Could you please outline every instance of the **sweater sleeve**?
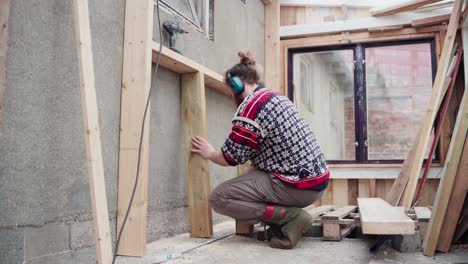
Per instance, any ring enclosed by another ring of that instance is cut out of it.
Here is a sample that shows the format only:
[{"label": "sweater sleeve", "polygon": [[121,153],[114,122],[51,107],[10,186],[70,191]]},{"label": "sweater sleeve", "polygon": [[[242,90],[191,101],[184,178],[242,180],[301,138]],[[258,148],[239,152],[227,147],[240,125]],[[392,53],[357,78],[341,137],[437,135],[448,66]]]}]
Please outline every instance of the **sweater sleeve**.
[{"label": "sweater sleeve", "polygon": [[234,119],[232,129],[228,137],[221,148],[223,154],[225,159],[229,165],[234,166],[244,163],[254,157],[256,153],[262,144],[262,140],[261,129],[254,121],[245,119],[243,120]]}]

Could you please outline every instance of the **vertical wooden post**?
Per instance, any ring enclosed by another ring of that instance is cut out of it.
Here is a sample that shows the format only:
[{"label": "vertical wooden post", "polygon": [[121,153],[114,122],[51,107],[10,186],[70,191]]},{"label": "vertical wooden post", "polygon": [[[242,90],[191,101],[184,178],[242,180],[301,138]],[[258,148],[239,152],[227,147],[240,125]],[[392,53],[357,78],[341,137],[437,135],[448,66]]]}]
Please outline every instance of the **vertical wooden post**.
[{"label": "vertical wooden post", "polygon": [[187,191],[189,211],[189,221],[191,237],[212,237],[213,233],[211,208],[209,204],[209,196],[211,191],[208,161],[199,155],[191,152],[191,140],[192,136],[200,136],[207,138],[206,112],[205,95],[204,74],[200,72],[182,74],[182,110],[184,126],[184,134],[186,161],[187,185]]},{"label": "vertical wooden post", "polygon": [[[145,105],[149,93],[151,82],[151,52],[154,4],[152,0],[126,0],[123,60],[121,109],[119,160],[117,231],[119,231],[127,211],[131,194],[135,183],[140,139]],[[147,231],[147,188],[149,145],[149,112],[146,117],[140,165],[139,179],[133,203],[121,239],[118,254],[130,256],[142,256],[146,255]]]},{"label": "vertical wooden post", "polygon": [[104,173],[102,155],[98,114],[98,110],[95,86],[94,72],[90,30],[88,0],[73,0],[76,35],[78,60],[79,64],[82,102],[82,109],[85,132],[85,138],[87,151],[88,171],[91,199],[92,205],[94,230],[98,263],[111,263],[112,257],[111,237],[110,232]]},{"label": "vertical wooden post", "polygon": [[280,38],[279,34],[280,22],[280,5],[279,0],[272,0],[265,4],[264,10],[265,14],[264,21],[265,19],[265,75],[264,77],[266,86],[272,89],[279,90],[280,88],[279,78],[280,64]]},{"label": "vertical wooden post", "polygon": [[5,89],[6,75],[6,55],[8,44],[8,24],[10,9],[10,0],[0,0],[0,129],[2,125],[1,121],[3,106],[3,94]]}]

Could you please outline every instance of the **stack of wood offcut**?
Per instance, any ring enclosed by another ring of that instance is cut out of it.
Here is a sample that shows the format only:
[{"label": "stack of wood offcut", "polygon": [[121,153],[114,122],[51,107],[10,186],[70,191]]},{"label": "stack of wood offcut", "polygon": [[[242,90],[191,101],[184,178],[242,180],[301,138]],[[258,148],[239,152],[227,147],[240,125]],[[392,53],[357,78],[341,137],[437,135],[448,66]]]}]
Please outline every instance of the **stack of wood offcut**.
[{"label": "stack of wood offcut", "polygon": [[[419,193],[422,187],[418,186],[422,166],[429,146],[437,144],[437,130],[434,122],[438,116],[438,122],[442,122],[449,102],[452,87],[459,69],[463,69],[466,77],[467,67],[459,67],[464,47],[468,47],[468,28],[465,19],[468,8],[462,9],[466,5],[465,0],[454,0],[453,5],[453,10],[450,14],[412,22],[413,27],[433,25],[446,27],[445,36],[429,105],[425,118],[413,145],[403,165],[400,173],[386,199],[388,203],[394,206],[401,206],[409,209],[417,204]],[[467,196],[468,186],[468,145],[467,141],[468,119],[468,93],[465,89],[459,108],[440,182],[423,242],[424,255],[433,256],[435,251],[448,252],[452,243],[468,243],[468,200]],[[430,8],[439,5],[446,4],[446,1],[428,0],[413,0],[394,6],[371,9],[372,16],[381,16],[392,15],[400,12],[413,10],[417,8]],[[433,129],[436,136],[434,140],[430,140]],[[429,153],[428,163],[432,159],[432,153]],[[459,28],[462,33],[462,38],[458,37]],[[468,79],[465,77],[465,88]],[[466,62],[468,57],[463,55]]]}]

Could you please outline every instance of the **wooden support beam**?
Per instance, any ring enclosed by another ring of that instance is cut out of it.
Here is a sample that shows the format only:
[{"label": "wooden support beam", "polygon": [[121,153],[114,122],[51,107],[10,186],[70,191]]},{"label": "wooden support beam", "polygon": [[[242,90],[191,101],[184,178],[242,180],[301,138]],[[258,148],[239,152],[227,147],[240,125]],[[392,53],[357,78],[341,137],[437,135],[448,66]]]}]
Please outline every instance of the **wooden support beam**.
[{"label": "wooden support beam", "polygon": [[280,22],[280,7],[279,0],[271,0],[269,4],[265,6],[264,12],[265,12],[265,70],[265,74],[264,78],[266,86],[272,89],[276,90],[280,89],[280,82],[279,78],[280,68],[280,38],[279,34]]},{"label": "wooden support beam", "polygon": [[415,223],[404,213],[404,208],[392,206],[380,198],[358,198],[358,205],[360,214],[361,226],[364,234],[378,234],[382,235],[387,234],[391,235],[398,234],[415,234]]},{"label": "wooden support beam", "polygon": [[459,25],[459,21],[464,0],[456,0],[448,28],[440,60],[438,64],[437,71],[432,93],[427,111],[417,138],[418,139],[417,144],[414,145],[410,153],[414,151],[414,155],[412,161],[409,165],[408,173],[402,176],[409,179],[402,197],[401,205],[409,209],[413,200],[421,168],[427,148],[433,124],[441,101],[444,95],[443,92],[450,62],[452,55],[456,33]]},{"label": "wooden support beam", "polygon": [[0,0],[0,129],[2,126],[2,122],[3,98],[6,82],[6,55],[8,44],[9,17],[10,9],[10,0]]},{"label": "wooden support beam", "polygon": [[84,136],[86,141],[88,173],[91,198],[91,203],[93,214],[93,222],[97,256],[98,263],[103,264],[111,263],[112,259],[111,234],[110,232],[104,173],[101,147],[97,100],[96,96],[94,70],[90,29],[89,16],[88,0],[73,0],[76,35],[77,51],[80,74],[80,83],[82,102],[82,107],[84,130]]},{"label": "wooden support beam", "polygon": [[207,238],[212,237],[213,233],[211,208],[209,204],[209,196],[211,191],[208,161],[199,155],[191,152],[191,140],[192,136],[200,136],[207,138],[206,112],[205,95],[205,86],[204,75],[201,71],[194,73],[187,73],[182,75],[182,109],[184,128],[184,141],[186,161],[187,185],[187,191],[189,211],[189,217],[190,233],[191,237],[203,237]]},{"label": "wooden support beam", "polygon": [[444,23],[448,23],[448,22],[450,18],[451,14],[444,14],[446,15],[442,15],[428,18],[420,19],[413,20],[411,24],[412,24],[413,27],[419,27],[436,25]]},{"label": "wooden support beam", "polygon": [[438,242],[440,233],[445,216],[453,186],[464,144],[466,140],[468,128],[468,90],[465,90],[463,98],[459,110],[453,136],[450,144],[445,167],[444,166],[443,177],[439,185],[436,196],[432,213],[423,246],[424,250],[423,253],[427,256],[433,256]]},{"label": "wooden support beam", "polygon": [[[216,90],[227,95],[231,95],[230,89],[225,84],[223,76],[207,68],[184,56],[165,47],[163,47],[161,54],[160,65],[179,74],[201,72],[204,74],[204,81],[206,86]],[[160,52],[159,50],[160,44],[153,41],[152,44],[152,58],[153,62],[156,62],[157,57]]]},{"label": "wooden support beam", "polygon": [[386,16],[395,14],[407,11],[410,11],[423,6],[441,1],[442,0],[413,0],[391,6],[381,7],[382,8],[377,7],[370,10],[371,15],[376,17],[381,16]]},{"label": "wooden support beam", "polygon": [[370,28],[397,27],[398,26],[407,26],[411,25],[412,21],[416,19],[423,19],[452,13],[452,8],[447,9],[437,10],[429,12],[419,13],[407,13],[389,16],[384,18],[376,17],[368,17],[358,18],[347,20],[345,24],[341,21],[327,22],[322,23],[318,26],[313,24],[305,24],[282,26],[280,28],[280,38],[294,38],[317,35],[329,35],[343,32],[366,31]]},{"label": "wooden support beam", "polygon": [[[127,0],[125,12],[122,82],[119,158],[118,197],[117,231],[119,232],[129,205],[130,199],[136,179],[137,164],[144,110],[150,89],[151,81],[151,53],[153,18],[153,1],[145,0],[136,1]],[[145,121],[145,130],[142,144],[139,179],[131,209],[121,237],[118,254],[129,256],[142,256],[146,255],[147,231],[147,188],[149,149],[150,116],[149,109]]]}]

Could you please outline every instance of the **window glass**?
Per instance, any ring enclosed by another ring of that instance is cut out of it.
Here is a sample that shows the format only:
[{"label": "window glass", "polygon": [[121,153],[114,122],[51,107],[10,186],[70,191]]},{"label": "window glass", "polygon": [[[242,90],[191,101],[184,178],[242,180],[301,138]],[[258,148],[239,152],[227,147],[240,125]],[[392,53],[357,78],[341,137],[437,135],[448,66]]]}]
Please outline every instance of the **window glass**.
[{"label": "window glass", "polygon": [[198,24],[198,17],[196,13],[194,4],[193,0],[161,0],[161,1],[181,15],[192,22]]},{"label": "window glass", "polygon": [[302,115],[311,126],[318,141],[327,159],[332,160],[355,160],[354,97],[353,50],[349,50],[340,50],[321,52],[298,53],[293,56],[293,61],[294,95],[296,104]]},{"label": "window glass", "polygon": [[365,48],[366,66],[366,76],[368,143],[368,160],[376,160],[405,159],[414,142],[426,113],[432,89],[432,78],[431,47],[429,43],[419,44],[403,45],[369,48]]}]

